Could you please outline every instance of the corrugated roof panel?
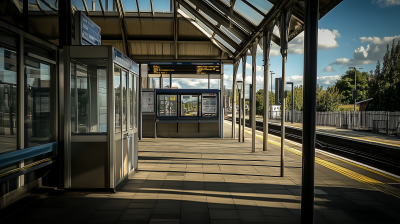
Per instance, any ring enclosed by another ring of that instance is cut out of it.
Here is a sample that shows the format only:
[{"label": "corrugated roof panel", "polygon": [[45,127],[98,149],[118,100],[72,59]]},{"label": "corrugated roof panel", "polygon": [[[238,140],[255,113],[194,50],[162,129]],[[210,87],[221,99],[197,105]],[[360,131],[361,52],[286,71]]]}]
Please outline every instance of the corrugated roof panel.
[{"label": "corrugated roof panel", "polygon": [[179,55],[186,56],[218,56],[222,53],[220,53],[220,49],[216,47],[210,42],[208,43],[179,43],[178,47],[178,51]]},{"label": "corrugated roof panel", "polygon": [[129,39],[144,39],[165,40],[173,40],[173,22],[171,19],[161,20],[143,19],[125,18],[125,22],[127,29],[127,34]]}]

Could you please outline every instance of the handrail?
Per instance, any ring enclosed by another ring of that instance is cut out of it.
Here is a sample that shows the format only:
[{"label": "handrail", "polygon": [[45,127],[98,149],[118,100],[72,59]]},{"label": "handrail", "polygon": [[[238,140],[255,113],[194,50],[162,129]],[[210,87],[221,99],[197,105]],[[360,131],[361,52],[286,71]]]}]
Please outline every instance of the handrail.
[{"label": "handrail", "polygon": [[0,155],[0,167],[2,167],[15,163],[19,162],[26,159],[46,153],[54,151],[57,149],[57,142],[51,142],[53,143],[49,143],[41,145],[23,149],[3,154]]}]

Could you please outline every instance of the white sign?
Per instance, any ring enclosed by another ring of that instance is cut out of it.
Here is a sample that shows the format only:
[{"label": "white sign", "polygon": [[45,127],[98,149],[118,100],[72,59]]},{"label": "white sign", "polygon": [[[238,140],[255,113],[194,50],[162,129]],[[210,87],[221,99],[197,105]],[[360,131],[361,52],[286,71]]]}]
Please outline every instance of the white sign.
[{"label": "white sign", "polygon": [[207,114],[211,113],[216,114],[217,112],[217,94],[203,94],[202,101],[202,112],[203,114]]},{"label": "white sign", "polygon": [[142,92],[142,102],[141,109],[142,107],[142,112],[147,113],[154,113],[154,92]]}]

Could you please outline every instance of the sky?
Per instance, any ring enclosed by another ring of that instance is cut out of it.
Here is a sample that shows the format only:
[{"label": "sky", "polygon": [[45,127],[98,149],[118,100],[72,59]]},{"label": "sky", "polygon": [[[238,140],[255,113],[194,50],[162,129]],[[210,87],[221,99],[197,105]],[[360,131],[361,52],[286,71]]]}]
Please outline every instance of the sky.
[{"label": "sky", "polygon": [[[318,66],[318,84],[325,88],[334,85],[337,79],[347,71],[349,66],[361,67],[360,71],[368,72],[375,69],[377,60],[381,61],[386,51],[386,45],[391,44],[393,39],[400,41],[400,27],[398,24],[398,17],[400,10],[400,0],[344,0],[319,21]],[[292,82],[296,85],[302,85],[303,79],[303,53],[304,49],[303,42],[304,35],[303,32],[289,43],[289,52],[286,65],[286,82]],[[282,76],[282,58],[280,54],[280,48],[273,42],[270,54],[270,71],[275,72],[273,79]],[[263,61],[262,50],[258,47],[256,62],[256,70],[257,90],[263,89],[263,69],[262,65]],[[233,65],[224,65],[224,84],[228,90],[232,88],[233,69]],[[178,86],[182,88],[194,88],[207,80],[179,80],[179,82],[173,82],[173,86]],[[251,83],[251,56],[248,56],[246,70],[246,84]],[[238,71],[238,77],[242,77],[242,64],[241,62]],[[279,31],[276,27],[273,32],[279,35]],[[248,97],[248,91],[246,91],[246,97]],[[275,88],[273,80],[273,89]]]}]

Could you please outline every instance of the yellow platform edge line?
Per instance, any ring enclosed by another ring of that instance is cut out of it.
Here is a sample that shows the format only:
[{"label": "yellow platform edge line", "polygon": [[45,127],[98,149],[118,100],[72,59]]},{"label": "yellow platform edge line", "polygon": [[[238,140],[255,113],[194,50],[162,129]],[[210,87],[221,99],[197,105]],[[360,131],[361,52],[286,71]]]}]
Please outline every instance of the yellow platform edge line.
[{"label": "yellow platform edge line", "polygon": [[[315,158],[315,163],[323,166],[334,171],[339,173],[352,179],[360,182],[365,184],[370,187],[389,195],[399,198],[400,198],[400,189],[394,187],[385,183],[379,181],[368,177],[364,175],[360,174],[356,172],[340,166],[324,160],[320,158],[316,157]],[[302,152],[296,149],[285,146],[284,148],[288,151],[297,155],[302,156]],[[273,141],[267,141],[272,144],[280,147],[281,145],[280,143]],[[255,136],[263,140],[263,137],[258,135]],[[248,131],[245,130],[245,132],[251,135],[252,133]],[[364,168],[366,167],[362,167],[360,168]]]}]

